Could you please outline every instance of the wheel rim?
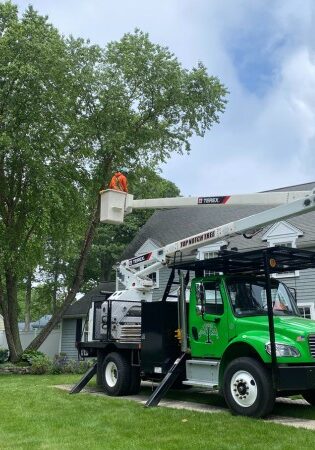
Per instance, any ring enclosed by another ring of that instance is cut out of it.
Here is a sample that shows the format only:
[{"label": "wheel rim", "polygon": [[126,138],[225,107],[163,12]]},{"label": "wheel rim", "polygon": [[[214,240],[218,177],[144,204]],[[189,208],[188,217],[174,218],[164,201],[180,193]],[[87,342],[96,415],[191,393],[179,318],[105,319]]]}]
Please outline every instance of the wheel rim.
[{"label": "wheel rim", "polygon": [[254,378],[249,372],[242,370],[235,373],[232,377],[230,387],[232,396],[235,402],[239,405],[243,407],[249,407],[253,405],[257,398],[258,392],[256,380]]},{"label": "wheel rim", "polygon": [[105,378],[106,382],[109,387],[113,387],[116,385],[118,378],[118,372],[117,367],[115,363],[111,361],[111,362],[108,363],[105,370]]}]

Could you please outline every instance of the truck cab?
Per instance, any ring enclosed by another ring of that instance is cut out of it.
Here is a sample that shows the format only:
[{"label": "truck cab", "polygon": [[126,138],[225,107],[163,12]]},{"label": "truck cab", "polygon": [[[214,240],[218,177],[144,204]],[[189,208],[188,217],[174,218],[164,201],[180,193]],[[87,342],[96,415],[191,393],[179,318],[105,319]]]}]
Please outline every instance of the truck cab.
[{"label": "truck cab", "polygon": [[[236,257],[233,266],[237,270],[228,270],[223,274],[194,278],[191,282],[190,293],[187,336],[190,355],[186,362],[186,371],[187,379],[182,382],[189,385],[218,389],[224,396],[231,409],[240,414],[259,417],[267,414],[272,410],[276,395],[302,394],[309,403],[315,404],[315,321],[300,317],[295,293],[270,273],[292,266],[296,267],[298,258],[294,251],[279,249],[267,250],[269,266],[266,274],[262,270],[264,256],[262,251],[249,253],[243,257],[261,258],[257,274],[249,273],[242,273]],[[218,265],[222,270],[224,265],[223,257]],[[202,263],[196,263],[194,268],[199,270]],[[306,256],[302,250],[301,256]]]}]

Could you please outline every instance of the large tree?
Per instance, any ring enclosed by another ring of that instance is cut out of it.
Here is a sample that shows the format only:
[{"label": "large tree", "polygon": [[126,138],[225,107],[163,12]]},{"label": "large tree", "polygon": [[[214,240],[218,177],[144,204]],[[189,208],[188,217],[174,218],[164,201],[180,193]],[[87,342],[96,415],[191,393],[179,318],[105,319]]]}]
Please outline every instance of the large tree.
[{"label": "large tree", "polygon": [[226,90],[217,78],[208,75],[205,66],[200,63],[190,71],[183,68],[175,56],[167,49],[151,42],[148,35],[138,30],[124,35],[120,41],[110,43],[104,48],[93,46],[81,39],[64,38],[41,16],[29,8],[20,19],[15,8],[10,2],[0,5],[0,205],[0,245],[1,307],[5,320],[11,359],[17,358],[21,351],[17,329],[17,302],[16,287],[19,280],[40,264],[45,255],[45,242],[51,240],[51,231],[61,241],[62,231],[59,223],[66,219],[65,228],[70,231],[72,225],[81,231],[85,229],[72,278],[64,302],[45,329],[31,344],[31,348],[37,348],[60,319],[80,288],[87,258],[99,220],[99,204],[98,189],[102,183],[107,184],[112,171],[121,163],[132,171],[148,167],[154,169],[174,152],[190,151],[189,139],[194,133],[201,137],[219,118],[219,113],[224,110]]},{"label": "large tree", "polygon": [[[22,350],[18,330],[18,312],[17,291],[19,283],[23,278],[27,279],[44,257],[45,243],[52,233],[67,233],[68,225],[75,214],[84,213],[79,186],[81,181],[87,176],[84,164],[84,152],[80,147],[70,148],[71,131],[70,126],[74,119],[73,104],[76,94],[75,76],[68,56],[69,52],[67,44],[55,28],[48,24],[46,18],[40,16],[30,7],[20,20],[15,6],[8,2],[0,5],[0,267],[0,306],[4,318],[6,334],[12,360],[16,359]],[[74,230],[76,223],[72,221]],[[67,229],[61,229],[63,224]]]}]

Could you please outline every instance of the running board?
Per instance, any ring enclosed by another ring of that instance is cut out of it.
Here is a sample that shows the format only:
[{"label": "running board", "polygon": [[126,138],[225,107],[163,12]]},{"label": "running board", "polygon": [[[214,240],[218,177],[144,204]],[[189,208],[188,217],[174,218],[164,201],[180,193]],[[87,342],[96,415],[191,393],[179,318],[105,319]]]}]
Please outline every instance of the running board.
[{"label": "running board", "polygon": [[147,401],[144,407],[150,407],[157,406],[162,398],[172,386],[175,381],[180,374],[183,370],[185,366],[186,357],[188,356],[184,352],[181,356],[176,359],[173,365],[167,373],[161,382],[153,392]]},{"label": "running board", "polygon": [[187,381],[182,381],[182,384],[185,385],[196,387],[200,387],[207,388],[213,390],[218,390],[218,384],[214,384],[209,382],[205,382],[196,380],[185,380]]},{"label": "running board", "polygon": [[75,394],[80,392],[97,372],[97,363],[95,363],[85,374],[77,384],[70,390],[69,394]]}]

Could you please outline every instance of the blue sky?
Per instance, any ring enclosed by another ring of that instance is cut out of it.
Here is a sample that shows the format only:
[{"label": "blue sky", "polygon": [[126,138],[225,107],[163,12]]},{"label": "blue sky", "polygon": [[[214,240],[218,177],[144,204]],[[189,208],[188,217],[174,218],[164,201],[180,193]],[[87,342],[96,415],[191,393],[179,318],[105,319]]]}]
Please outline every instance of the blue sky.
[{"label": "blue sky", "polygon": [[50,20],[62,33],[87,38],[101,45],[120,38],[125,32],[132,31],[137,27],[149,33],[152,40],[167,46],[174,52],[185,67],[190,68],[199,61],[203,61],[208,68],[210,74],[218,76],[230,92],[228,104],[220,124],[214,126],[204,139],[192,138],[192,153],[183,156],[175,155],[162,167],[164,176],[178,185],[184,195],[202,195],[253,192],[315,180],[315,36],[313,32],[315,24],[315,2],[311,0],[189,0],[42,0],[27,1],[21,0],[16,2],[22,11],[30,2],[41,14],[47,14]]}]

